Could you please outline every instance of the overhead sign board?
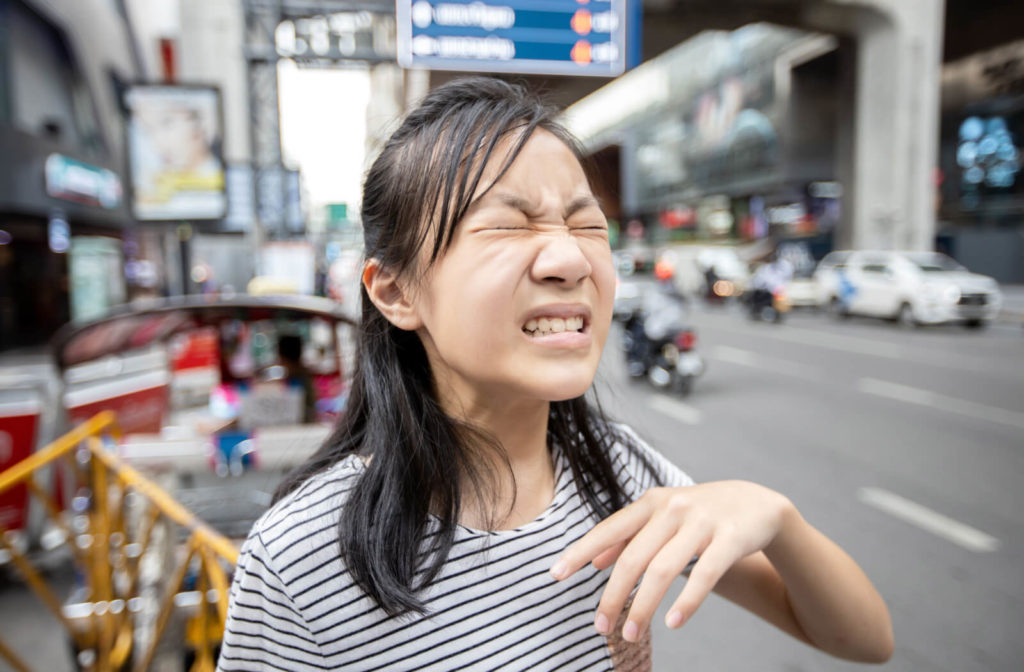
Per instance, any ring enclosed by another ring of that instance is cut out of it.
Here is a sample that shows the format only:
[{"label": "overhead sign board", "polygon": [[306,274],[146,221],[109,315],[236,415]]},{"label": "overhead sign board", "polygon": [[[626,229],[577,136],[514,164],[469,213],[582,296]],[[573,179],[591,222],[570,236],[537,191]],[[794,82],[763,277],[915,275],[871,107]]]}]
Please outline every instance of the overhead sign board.
[{"label": "overhead sign board", "polygon": [[540,74],[588,75],[610,77],[623,74],[626,63],[626,0],[488,0],[397,0],[396,9],[398,61],[401,66],[445,70]]}]

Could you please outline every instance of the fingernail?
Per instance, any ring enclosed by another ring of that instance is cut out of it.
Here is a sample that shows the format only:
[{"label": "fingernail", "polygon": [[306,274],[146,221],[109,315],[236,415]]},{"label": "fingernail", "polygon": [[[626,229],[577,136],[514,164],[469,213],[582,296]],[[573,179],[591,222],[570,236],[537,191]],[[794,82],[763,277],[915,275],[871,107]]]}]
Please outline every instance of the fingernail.
[{"label": "fingernail", "polygon": [[671,611],[668,615],[666,621],[668,628],[677,628],[682,624],[683,620],[683,616],[681,612],[677,611]]},{"label": "fingernail", "polygon": [[627,641],[632,642],[637,641],[639,634],[639,628],[632,620],[626,623],[623,629],[623,636]]},{"label": "fingernail", "polygon": [[552,576],[557,579],[562,579],[567,571],[567,567],[564,561],[558,561],[549,571]]},{"label": "fingernail", "polygon": [[610,629],[609,624],[607,617],[599,613],[595,619],[595,628],[599,634],[605,635],[609,634]]}]

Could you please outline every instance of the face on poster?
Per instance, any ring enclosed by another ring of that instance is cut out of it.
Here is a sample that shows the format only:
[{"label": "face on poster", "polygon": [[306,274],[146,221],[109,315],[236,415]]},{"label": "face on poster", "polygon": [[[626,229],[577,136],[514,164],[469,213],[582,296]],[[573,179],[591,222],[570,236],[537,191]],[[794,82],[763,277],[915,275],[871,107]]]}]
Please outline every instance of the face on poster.
[{"label": "face on poster", "polygon": [[225,216],[226,203],[219,90],[214,88],[175,86],[135,86],[126,93],[126,102],[129,112],[129,136],[134,215],[141,220],[176,220],[219,219]]}]

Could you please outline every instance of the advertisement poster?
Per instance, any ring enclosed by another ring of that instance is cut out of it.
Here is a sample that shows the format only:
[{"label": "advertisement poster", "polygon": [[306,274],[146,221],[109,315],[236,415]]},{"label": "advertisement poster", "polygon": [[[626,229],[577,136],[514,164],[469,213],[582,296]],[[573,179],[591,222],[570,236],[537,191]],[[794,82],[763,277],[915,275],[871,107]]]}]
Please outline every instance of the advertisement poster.
[{"label": "advertisement poster", "polygon": [[228,210],[225,190],[225,168],[222,153],[223,131],[219,89],[209,87],[154,85],[140,85],[128,88],[125,99],[129,115],[128,135],[133,199],[133,214],[140,220],[198,220],[223,218]]}]

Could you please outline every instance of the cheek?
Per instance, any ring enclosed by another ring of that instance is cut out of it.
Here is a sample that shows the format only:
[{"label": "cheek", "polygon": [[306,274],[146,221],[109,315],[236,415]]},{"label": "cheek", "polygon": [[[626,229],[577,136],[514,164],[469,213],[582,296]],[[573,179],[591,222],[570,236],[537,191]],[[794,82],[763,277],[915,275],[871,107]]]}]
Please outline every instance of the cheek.
[{"label": "cheek", "polygon": [[588,256],[591,264],[593,281],[597,288],[602,307],[607,307],[610,312],[614,297],[616,278],[610,252],[606,245]]},{"label": "cheek", "polygon": [[507,266],[495,265],[482,265],[475,271],[468,270],[447,274],[434,288],[426,322],[428,330],[436,334],[444,333],[450,338],[473,334],[473,341],[464,341],[460,347],[467,347],[467,343],[488,344],[492,342],[496,326],[508,320],[508,314],[511,304],[511,292],[510,287],[514,287],[514,279]]}]

